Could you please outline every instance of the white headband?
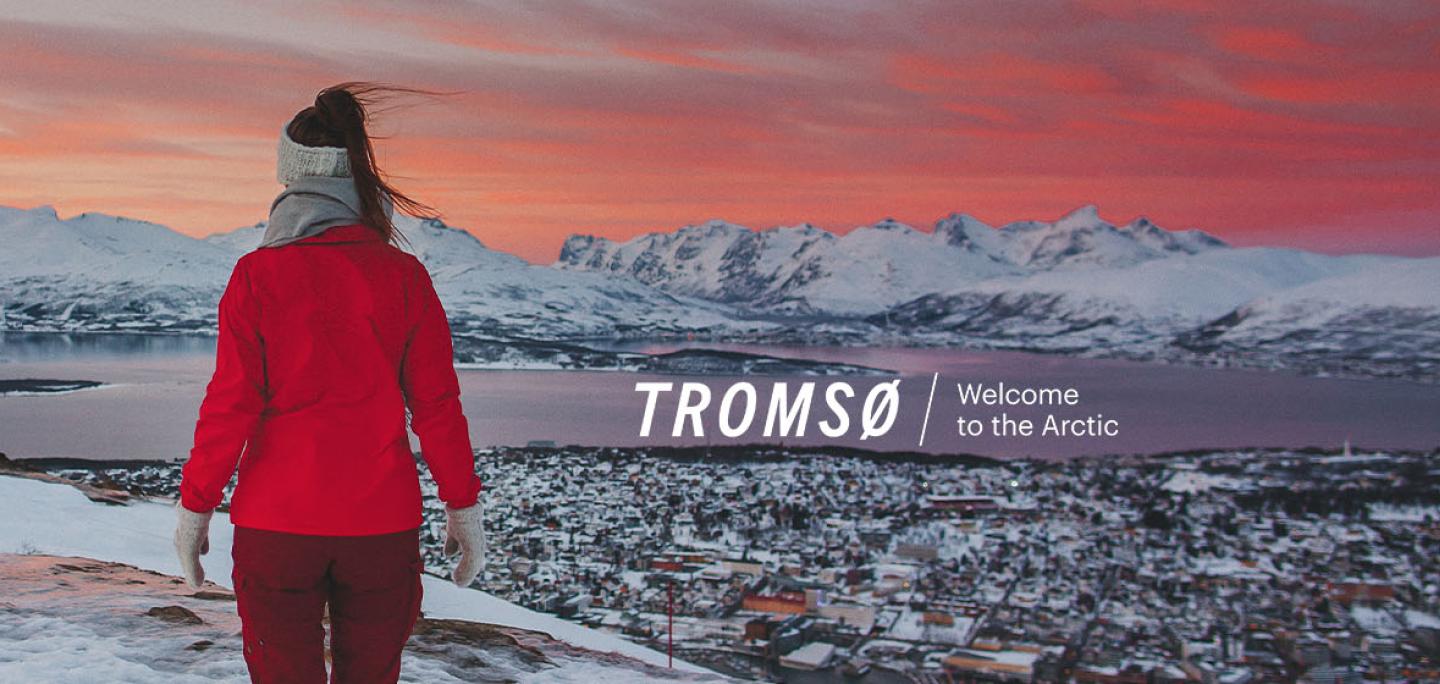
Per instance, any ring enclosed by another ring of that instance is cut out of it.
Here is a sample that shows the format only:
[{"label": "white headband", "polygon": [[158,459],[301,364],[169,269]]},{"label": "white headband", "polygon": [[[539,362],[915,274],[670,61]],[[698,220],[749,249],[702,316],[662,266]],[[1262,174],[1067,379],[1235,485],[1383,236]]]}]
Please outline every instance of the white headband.
[{"label": "white headband", "polygon": [[279,141],[277,160],[277,180],[284,185],[288,185],[301,176],[314,176],[347,177],[351,175],[346,147],[308,146],[297,143],[288,135],[288,124],[282,129]]}]

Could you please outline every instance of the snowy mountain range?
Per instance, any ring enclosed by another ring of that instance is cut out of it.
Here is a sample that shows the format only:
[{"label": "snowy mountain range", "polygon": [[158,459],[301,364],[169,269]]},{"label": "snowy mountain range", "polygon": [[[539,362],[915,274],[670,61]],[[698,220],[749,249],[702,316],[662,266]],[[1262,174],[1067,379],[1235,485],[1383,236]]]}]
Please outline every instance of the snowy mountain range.
[{"label": "snowy mountain range", "polygon": [[[822,322],[830,341],[857,343],[887,342],[1037,350],[1078,354],[1300,368],[1314,372],[1437,379],[1440,359],[1440,260],[1370,255],[1330,256],[1283,248],[1235,248],[1199,230],[1168,231],[1142,217],[1120,227],[1102,219],[1095,206],[1085,206],[1051,223],[1027,220],[994,228],[968,215],[950,214],[928,233],[888,219],[841,236],[807,225],[758,231],[720,221],[639,236],[623,243],[581,234],[566,240],[557,268],[627,275],[667,292],[730,304],[750,311]],[[792,341],[816,340],[813,329],[796,332]],[[864,326],[836,324],[859,320]]]},{"label": "snowy mountain range", "polygon": [[[438,222],[399,217],[398,225],[431,272],[459,338],[556,341],[598,337],[660,338],[682,336],[743,341],[860,344],[923,344],[1299,368],[1311,371],[1440,380],[1440,260],[1371,255],[1330,256],[1282,248],[1234,248],[1201,230],[1168,231],[1143,218],[1115,226],[1087,205],[1053,222],[1027,221],[993,227],[962,213],[943,217],[929,233],[889,219],[839,235],[808,224],[759,230],[717,220],[618,242],[586,234],[568,237],[555,264],[543,267],[486,247],[468,232]],[[194,239],[153,223],[92,213],[61,220],[49,206],[26,210],[0,207],[0,329],[65,330],[214,330],[215,305],[234,261],[259,242],[264,223]]]},{"label": "snowy mountain range", "polygon": [[1096,206],[1085,206],[1052,223],[1029,221],[1009,224],[997,230],[968,215],[953,214],[937,222],[933,232],[926,233],[890,219],[839,236],[808,224],[758,231],[718,220],[669,232],[649,233],[622,243],[586,235],[573,235],[564,244],[556,265],[567,269],[624,274],[666,291],[775,312],[865,315],[956,285],[1062,268],[1122,268],[1174,255],[1192,255],[1226,247],[1224,242],[1200,231],[1168,232],[1142,218],[1120,228],[1100,220]]}]

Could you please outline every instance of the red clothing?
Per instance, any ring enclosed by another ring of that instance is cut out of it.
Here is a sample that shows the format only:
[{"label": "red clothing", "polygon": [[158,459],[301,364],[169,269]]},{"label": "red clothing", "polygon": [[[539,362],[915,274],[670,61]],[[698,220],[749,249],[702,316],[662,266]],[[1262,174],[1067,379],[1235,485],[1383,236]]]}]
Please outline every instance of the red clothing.
[{"label": "red clothing", "polygon": [[321,618],[329,604],[331,665],[330,681],[352,684],[392,684],[399,679],[403,649],[420,614],[424,595],[418,529],[383,535],[349,536],[296,535],[237,526],[232,546],[232,579],[241,622],[244,657],[252,684],[326,684],[325,631]]},{"label": "red clothing", "polygon": [[257,249],[239,258],[219,305],[216,367],[199,410],[194,446],[182,471],[181,504],[200,513],[217,507],[238,462],[239,475],[229,511],[234,525],[273,531],[318,535],[374,535],[416,528],[423,523],[419,479],[406,431],[406,411],[443,502],[457,508],[474,505],[481,490],[454,368],[449,326],[429,273],[417,258],[383,241],[377,231],[361,223],[335,227],[284,246]]}]

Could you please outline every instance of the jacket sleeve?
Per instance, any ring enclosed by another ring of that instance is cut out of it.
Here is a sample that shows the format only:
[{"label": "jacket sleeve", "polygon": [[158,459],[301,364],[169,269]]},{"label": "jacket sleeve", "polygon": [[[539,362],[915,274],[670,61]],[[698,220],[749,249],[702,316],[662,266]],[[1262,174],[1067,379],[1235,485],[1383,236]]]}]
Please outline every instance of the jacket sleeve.
[{"label": "jacket sleeve", "polygon": [[439,488],[439,498],[452,508],[466,508],[476,503],[483,484],[475,471],[475,459],[469,436],[468,422],[461,405],[458,379],[454,366],[452,337],[445,312],[426,268],[418,260],[409,300],[414,311],[413,324],[402,361],[401,385],[410,414],[410,427],[420,440],[421,454]]},{"label": "jacket sleeve", "polygon": [[201,403],[190,457],[182,469],[180,492],[181,504],[192,511],[205,513],[221,504],[225,487],[234,473],[242,452],[266,405],[267,384],[263,345],[259,330],[259,310],[243,258],[236,265],[219,303],[217,353],[214,373]]}]

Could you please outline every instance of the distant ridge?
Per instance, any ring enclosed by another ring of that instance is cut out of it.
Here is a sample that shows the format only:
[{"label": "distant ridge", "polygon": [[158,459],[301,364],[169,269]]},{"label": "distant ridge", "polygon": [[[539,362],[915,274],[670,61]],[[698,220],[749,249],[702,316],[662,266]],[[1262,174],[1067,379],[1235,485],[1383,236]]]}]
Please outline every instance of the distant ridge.
[{"label": "distant ridge", "polygon": [[1120,268],[1177,255],[1191,255],[1228,247],[1223,241],[1199,230],[1171,232],[1142,217],[1120,228],[1101,219],[1097,207],[1087,204],[1053,222],[1021,221],[994,228],[968,215],[955,213],[939,220],[929,234],[888,218],[840,236],[808,224],[757,231],[721,220],[638,236],[622,243],[589,235],[573,235],[563,244],[556,267],[628,275],[665,291],[778,311],[820,311],[861,316],[961,283],[999,277],[1014,277],[1051,269],[1086,267]]}]

